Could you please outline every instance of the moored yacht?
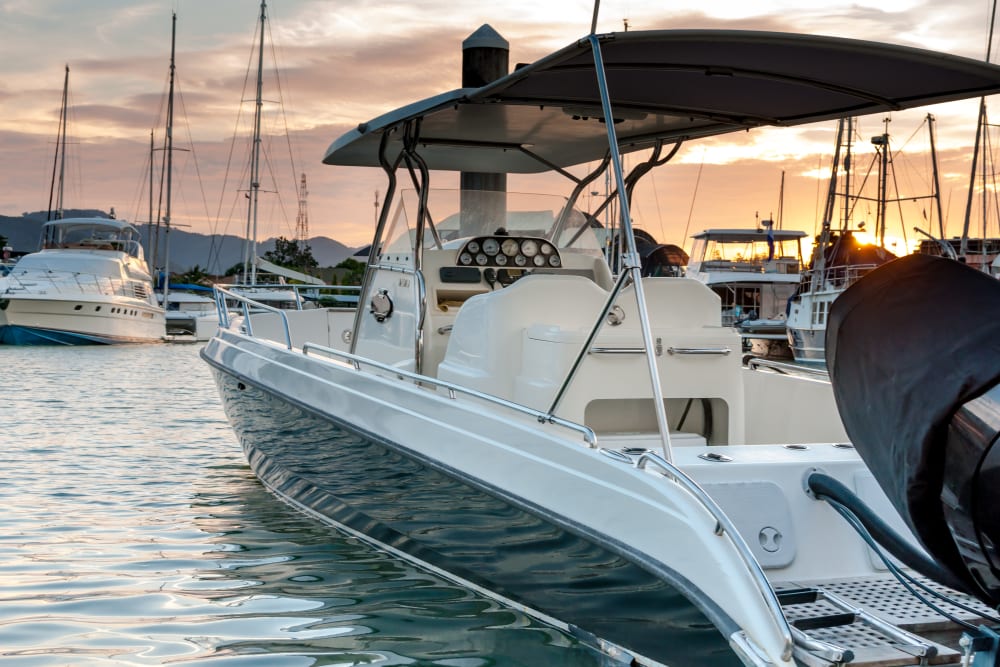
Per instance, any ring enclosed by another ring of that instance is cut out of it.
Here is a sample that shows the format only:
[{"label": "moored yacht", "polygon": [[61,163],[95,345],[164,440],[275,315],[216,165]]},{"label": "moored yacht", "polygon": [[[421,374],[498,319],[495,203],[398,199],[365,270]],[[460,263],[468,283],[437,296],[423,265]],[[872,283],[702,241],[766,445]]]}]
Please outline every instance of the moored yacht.
[{"label": "moored yacht", "polygon": [[164,310],[157,303],[137,230],[125,221],[101,218],[67,218],[48,222],[43,226],[41,250],[21,258],[6,277],[0,279],[0,343],[25,345],[38,344],[82,344],[145,343],[162,341],[165,329]]},{"label": "moored yacht", "polygon": [[767,220],[759,228],[743,229],[709,229],[695,235],[686,275],[705,284],[720,297],[722,312],[722,325],[736,327],[744,337],[745,347],[756,354],[771,357],[790,357],[787,344],[786,321],[788,300],[797,290],[802,264],[801,239],[807,235],[799,230],[773,229],[773,222]]},{"label": "moored yacht", "polygon": [[[764,125],[791,125],[999,92],[1000,67],[906,47],[808,35],[684,30],[593,34],[486,86],[456,90],[385,113],[334,141],[323,159],[328,165],[382,167],[388,180],[357,309],[349,323],[328,309],[268,312],[225,323],[201,353],[216,378],[223,404],[255,475],[277,496],[323,521],[561,626],[623,665],[859,665],[956,664],[962,659],[961,626],[993,600],[965,579],[922,567],[917,539],[846,436],[828,381],[742,365],[740,334],[722,324],[719,295],[693,278],[644,276],[629,212],[633,185],[684,141]],[[894,561],[882,558],[838,512],[847,502],[899,531],[891,552],[964,606],[945,618],[927,610],[894,576]],[[564,175],[570,195],[553,200],[493,190],[437,191],[430,187],[437,172]],[[608,169],[614,177],[619,258],[609,263],[591,213],[579,208],[581,194]],[[621,152],[646,154],[626,175]],[[216,298],[248,299],[220,288]]]},{"label": "moored yacht", "polygon": [[[198,341],[206,341],[215,333],[220,323],[212,288],[201,285],[189,284],[172,284],[165,300],[166,338],[173,341],[191,339]],[[159,297],[161,302],[164,300],[161,293]]]}]

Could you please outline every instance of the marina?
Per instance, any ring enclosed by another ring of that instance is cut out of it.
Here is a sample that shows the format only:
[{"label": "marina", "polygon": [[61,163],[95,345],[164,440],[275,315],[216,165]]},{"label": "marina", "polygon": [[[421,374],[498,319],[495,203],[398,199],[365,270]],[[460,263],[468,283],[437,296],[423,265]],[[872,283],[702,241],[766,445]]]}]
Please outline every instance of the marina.
[{"label": "marina", "polygon": [[[182,253],[208,250],[209,263],[180,266],[173,257],[182,167],[204,136],[174,145],[175,109],[188,114],[177,75],[178,17],[173,12],[167,84],[139,192],[148,220],[65,205],[69,118],[74,112],[66,64],[48,212],[3,218],[0,314],[6,513],[0,527],[0,665],[432,665],[442,667],[1000,667],[1000,337],[995,317],[1000,297],[989,225],[987,97],[1000,94],[1000,66],[953,47],[805,29],[748,29],[734,23],[603,28],[596,1],[589,32],[533,42],[513,66],[511,44],[487,23],[461,41],[460,81],[440,82],[439,29],[407,38],[411,54],[391,67],[386,50],[351,51],[360,75],[368,59],[409,84],[366,106],[329,96],[296,131],[325,189],[374,203],[367,215],[320,223],[368,235],[349,246],[309,232],[307,174],[298,167],[266,0],[260,0],[230,154],[210,158],[223,194],[209,235],[184,233]],[[837,123],[823,213],[817,169],[782,176],[777,215],[717,217],[731,198],[749,209],[755,173],[726,157],[729,186],[708,215],[694,213],[703,166],[737,145],[782,161]],[[954,143],[939,172],[934,110],[978,103],[979,113],[962,237],[947,237],[941,178],[958,182]],[[891,114],[925,113],[934,209],[896,188],[902,150],[889,146]],[[294,44],[293,81],[327,55],[333,27],[310,22],[281,29]],[[923,243],[887,234],[890,204],[924,219]],[[263,224],[292,226],[280,184],[290,174],[298,199],[293,232],[264,239]],[[868,173],[857,170],[862,119],[879,117]],[[691,193],[686,222],[664,224],[658,195],[671,196],[674,219],[680,189]],[[813,234],[801,217],[803,178],[817,186]],[[276,148],[288,152],[289,172],[277,177]],[[23,251],[33,225],[42,236],[37,252]],[[786,195],[798,200],[796,221],[786,226]],[[336,79],[347,69],[333,58],[322,69]],[[221,250],[225,238],[241,244],[240,259]],[[202,87],[192,98],[205,107],[215,92]],[[313,240],[335,261],[317,262]]]}]

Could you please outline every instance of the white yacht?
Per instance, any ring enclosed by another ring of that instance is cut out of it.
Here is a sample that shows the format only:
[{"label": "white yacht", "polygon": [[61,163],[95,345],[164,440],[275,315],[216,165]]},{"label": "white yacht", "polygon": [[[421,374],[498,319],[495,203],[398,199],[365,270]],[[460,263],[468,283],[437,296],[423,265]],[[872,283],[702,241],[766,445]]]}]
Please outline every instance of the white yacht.
[{"label": "white yacht", "polygon": [[826,367],[826,330],[830,311],[835,300],[849,287],[876,268],[895,258],[891,252],[880,247],[860,242],[854,235],[854,230],[831,231],[827,228],[820,236],[816,246],[809,267],[801,275],[801,282],[789,300],[787,328],[787,339],[794,358],[797,362]]},{"label": "white yacht", "polygon": [[[167,339],[173,341],[192,339],[196,341],[208,341],[219,327],[219,316],[212,288],[193,284],[170,285],[166,298],[165,311]],[[162,304],[163,298],[161,293],[159,297]]]},{"label": "white yacht", "polygon": [[[595,33],[481,88],[455,90],[387,112],[333,141],[323,160],[330,165],[382,167],[388,186],[376,226],[357,312],[273,309],[225,323],[200,353],[213,371],[225,409],[254,472],[273,493],[303,512],[570,631],[617,665],[867,665],[956,664],[986,655],[991,644],[975,635],[978,618],[1000,600],[994,589],[953,573],[960,567],[914,537],[921,518],[900,515],[893,480],[878,477],[848,440],[829,380],[742,364],[740,333],[722,325],[719,294],[686,277],[643,277],[629,210],[632,185],[684,141],[766,125],[792,125],[1000,92],[1000,66],[919,49],[812,35],[710,30]],[[569,195],[552,198],[431,187],[438,171],[539,174],[548,187],[561,174]],[[609,263],[589,214],[577,209],[585,190],[609,168],[613,177],[620,257]],[[899,580],[911,567],[946,596],[947,619],[926,607]],[[896,536],[890,553],[907,565],[904,570],[854,529],[870,524]],[[631,152],[632,171],[625,175],[621,153]],[[221,289],[217,298],[246,299]]]},{"label": "white yacht", "polygon": [[25,345],[38,344],[92,344],[161,342],[165,331],[164,310],[157,303],[137,230],[126,221],[101,218],[68,218],[48,222],[43,225],[41,250],[22,257],[7,276],[0,279],[0,343]]},{"label": "white yacht", "polygon": [[801,240],[807,233],[796,230],[774,229],[772,221],[764,221],[760,227],[749,229],[709,229],[695,235],[685,275],[705,284],[721,297],[722,325],[736,327],[743,336],[746,348],[756,354],[771,357],[791,356],[787,346],[786,325],[788,300],[796,291],[802,266]]}]

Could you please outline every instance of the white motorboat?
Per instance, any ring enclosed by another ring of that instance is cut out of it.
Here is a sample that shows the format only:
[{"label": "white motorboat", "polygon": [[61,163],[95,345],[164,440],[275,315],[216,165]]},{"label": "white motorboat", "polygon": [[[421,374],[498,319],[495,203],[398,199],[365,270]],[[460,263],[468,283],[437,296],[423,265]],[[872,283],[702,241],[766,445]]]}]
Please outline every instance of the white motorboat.
[{"label": "white motorboat", "polygon": [[[219,317],[212,288],[194,284],[172,284],[166,299],[165,310],[167,340],[192,339],[196,341],[208,341],[219,327]],[[162,293],[159,297],[162,303]]]},{"label": "white motorboat", "polygon": [[161,342],[165,331],[164,311],[157,303],[137,231],[131,224],[121,220],[98,218],[70,218],[47,222],[43,227],[41,250],[22,257],[7,276],[0,279],[0,343],[25,345],[36,344],[92,344]]},{"label": "white motorboat", "polygon": [[802,266],[801,240],[807,233],[797,230],[773,229],[773,221],[764,221],[760,227],[748,229],[709,229],[695,235],[685,275],[708,285],[721,299],[722,325],[736,327],[744,337],[745,347],[757,354],[770,357],[791,357],[787,344],[786,325],[788,300],[796,291]]},{"label": "white motorboat", "polygon": [[[350,322],[328,309],[266,312],[225,323],[201,352],[218,382],[223,405],[255,474],[275,494],[308,514],[566,629],[624,665],[853,665],[958,664],[961,626],[930,611],[895,580],[896,562],[879,558],[836,509],[853,502],[901,533],[891,553],[926,575],[912,531],[847,437],[828,381],[769,365],[743,366],[739,333],[722,325],[719,295],[691,278],[643,277],[629,213],[629,196],[637,178],[662,161],[669,144],[764,125],[791,125],[1000,92],[1000,67],[906,47],[808,35],[706,30],[594,34],[482,88],[461,89],[411,104],[361,124],[329,146],[326,164],[383,167],[388,181],[358,307]],[[564,175],[572,193],[554,202],[500,192],[435,192],[429,185],[436,170]],[[612,273],[595,226],[575,207],[588,182],[611,168],[620,217],[620,274]],[[967,619],[993,601],[964,578],[942,576],[933,585],[968,604],[951,615]],[[620,153],[643,150],[648,156],[625,175]],[[587,163],[599,166],[581,178],[571,170]],[[970,639],[966,657],[987,651]],[[416,193],[398,192],[398,182],[415,183]],[[220,288],[216,299],[244,298]]]}]

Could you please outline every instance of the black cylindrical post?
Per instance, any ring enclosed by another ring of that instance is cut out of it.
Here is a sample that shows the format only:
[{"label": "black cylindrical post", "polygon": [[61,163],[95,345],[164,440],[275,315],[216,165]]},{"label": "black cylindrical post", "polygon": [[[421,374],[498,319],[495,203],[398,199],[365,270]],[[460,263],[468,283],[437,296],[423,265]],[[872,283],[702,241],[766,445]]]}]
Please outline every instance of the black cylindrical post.
[{"label": "black cylindrical post", "polygon": [[[484,172],[461,172],[460,177],[461,201],[461,236],[471,236],[494,233],[497,229],[506,226],[506,200],[507,178],[505,173]],[[462,87],[478,88],[507,75],[509,67],[509,43],[487,24],[485,24],[463,41]]]}]

